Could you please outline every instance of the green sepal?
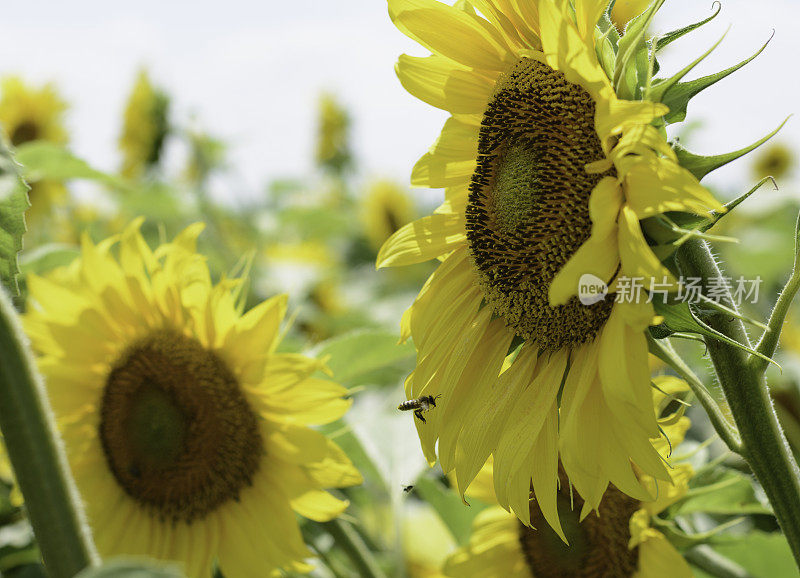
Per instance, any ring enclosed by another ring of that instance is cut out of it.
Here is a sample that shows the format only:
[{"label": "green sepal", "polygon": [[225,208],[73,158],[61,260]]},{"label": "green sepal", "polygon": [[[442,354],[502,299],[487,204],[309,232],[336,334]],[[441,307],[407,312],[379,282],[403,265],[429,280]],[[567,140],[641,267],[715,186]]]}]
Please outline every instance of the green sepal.
[{"label": "green sepal", "polygon": [[716,5],[716,11],[709,17],[701,21],[668,33],[667,33],[656,41],[656,51],[661,50],[675,40],[696,29],[712,21],[720,12],[722,6],[720,2],[715,0],[712,5],[712,10]]},{"label": "green sepal", "polygon": [[777,365],[774,361],[753,349],[726,336],[709,326],[695,316],[688,302],[680,302],[664,303],[654,299],[652,303],[656,314],[663,317],[664,321],[660,325],[650,329],[651,336],[655,339],[662,339],[675,333],[693,333],[722,342]]},{"label": "green sepal", "polygon": [[599,22],[595,34],[595,49],[598,60],[607,77],[611,78],[614,70],[617,54],[619,35],[610,19],[607,13],[604,13]]},{"label": "green sepal", "polygon": [[[724,39],[727,34],[727,30],[719,40],[712,45],[707,51],[668,79],[656,79],[646,94],[646,99],[655,102],[663,102],[669,106],[670,110],[665,117],[665,121],[670,123],[669,117],[675,116],[675,112],[673,99],[669,95],[672,88],[678,85],[679,81],[715,50]],[[685,118],[686,112],[686,105],[683,105],[683,118]],[[683,84],[686,85],[691,84],[691,82]],[[686,102],[688,105],[688,98]]]},{"label": "green sepal", "polygon": [[676,155],[681,166],[686,169],[695,176],[698,180],[702,180],[707,174],[741,157],[759,147],[775,135],[786,123],[790,119],[790,115],[774,130],[759,140],[752,144],[739,150],[724,154],[706,156],[693,153],[684,147],[678,142],[674,142],[672,147]]},{"label": "green sepal", "polygon": [[[637,88],[643,84],[639,82],[641,75],[646,74],[649,48],[646,36],[647,30],[656,13],[661,7],[665,0],[654,0],[646,11],[632,19],[626,27],[624,35],[620,38],[612,82],[616,93],[618,97],[629,100],[635,100]],[[645,68],[641,69],[644,63]]]},{"label": "green sepal", "polygon": [[616,53],[619,45],[620,35],[611,19],[610,15],[614,2],[611,2],[606,10],[602,15],[597,24],[598,30],[598,36],[607,38]]},{"label": "green sepal", "polygon": [[18,255],[22,248],[23,236],[27,230],[24,215],[25,211],[30,207],[28,196],[29,188],[21,176],[21,168],[14,159],[4,139],[0,136],[0,281],[13,297],[19,297],[19,290],[17,278],[19,272]]},{"label": "green sepal", "polygon": [[661,262],[671,256],[687,237],[704,239],[708,241],[721,242],[734,242],[738,239],[704,234],[709,230],[767,182],[772,182],[776,191],[779,188],[773,177],[764,177],[753,187],[745,193],[734,199],[724,204],[726,210],[721,212],[714,211],[708,216],[701,216],[690,213],[676,212],[668,212],[658,216],[648,218],[642,221],[643,230],[649,239],[656,243],[651,248]]},{"label": "green sepal", "polygon": [[772,35],[763,46],[751,56],[737,64],[722,71],[690,81],[676,84],[666,91],[661,100],[670,110],[664,118],[666,123],[670,124],[683,121],[686,117],[688,104],[690,100],[700,92],[738,70],[758,56],[766,47],[772,39]]}]

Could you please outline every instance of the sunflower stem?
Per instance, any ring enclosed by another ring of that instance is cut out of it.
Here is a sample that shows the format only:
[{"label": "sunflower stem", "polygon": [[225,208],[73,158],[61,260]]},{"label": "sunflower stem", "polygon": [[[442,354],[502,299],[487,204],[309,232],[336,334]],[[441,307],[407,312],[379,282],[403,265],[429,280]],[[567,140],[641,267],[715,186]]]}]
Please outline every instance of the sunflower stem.
[{"label": "sunflower stem", "polygon": [[[707,339],[706,344],[716,373],[742,440],[742,454],[765,491],[798,565],[800,567],[800,472],[774,410],[763,371],[757,371],[749,361],[750,356],[738,348],[714,339]],[[724,286],[721,273],[707,243],[695,240],[686,243],[677,254],[684,274],[702,278],[704,285]],[[729,338],[748,346],[750,342],[742,321],[714,312],[706,312],[704,322]],[[737,310],[729,293],[721,299],[727,307]]]},{"label": "sunflower stem", "polygon": [[334,519],[330,521],[321,523],[321,525],[333,538],[336,543],[348,556],[358,571],[360,576],[364,578],[386,578],[385,574],[380,568],[364,542],[355,530],[345,521],[338,519]]},{"label": "sunflower stem", "polygon": [[5,291],[0,290],[0,426],[17,482],[24,497],[29,520],[32,526],[49,576],[56,578],[70,578],[86,567],[99,564],[82,508],[56,429],[42,381],[36,370],[27,342],[12,304]]},{"label": "sunflower stem", "polygon": [[[782,290],[771,313],[767,326],[756,348],[759,353],[768,358],[772,357],[778,344],[783,325],[793,300],[800,288],[800,215],[798,218],[795,233],[795,257],[791,274],[786,284]],[[769,363],[764,359],[753,356],[749,361],[753,370],[760,373],[764,373]]]},{"label": "sunflower stem", "polygon": [[710,546],[700,545],[685,552],[685,557],[690,563],[699,568],[709,575],[719,578],[754,578],[753,575],[737,564],[713,550]]}]

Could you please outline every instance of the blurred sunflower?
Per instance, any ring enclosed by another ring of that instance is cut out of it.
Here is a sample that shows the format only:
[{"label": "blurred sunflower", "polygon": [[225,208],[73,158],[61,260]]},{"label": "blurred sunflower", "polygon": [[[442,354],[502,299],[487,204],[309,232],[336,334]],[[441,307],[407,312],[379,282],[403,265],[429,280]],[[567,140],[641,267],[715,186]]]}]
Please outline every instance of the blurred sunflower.
[{"label": "blurred sunflower", "polygon": [[137,178],[143,175],[148,169],[157,165],[160,161],[165,140],[169,133],[169,97],[153,85],[146,71],[140,70],[126,105],[123,128],[119,140],[119,147],[123,154],[121,174],[129,178]]},{"label": "blurred sunflower", "polygon": [[338,174],[350,167],[353,161],[349,141],[349,133],[351,121],[347,112],[337,101],[334,97],[328,94],[323,94],[319,99],[317,138],[316,159],[317,163],[323,168]]},{"label": "blurred sunflower", "polygon": [[[311,555],[304,543],[294,513],[322,522],[339,515],[348,505],[323,489],[361,483],[361,478],[339,446],[307,426],[328,423],[342,416],[350,405],[343,387],[312,375],[325,369],[322,362],[299,355],[275,353],[287,298],[278,295],[243,314],[238,302],[241,279],[226,279],[212,286],[204,257],[196,253],[195,241],[203,225],[192,225],[170,242],[151,251],[139,231],[141,220],[136,220],[122,234],[95,245],[85,235],[81,255],[69,268],[56,270],[51,277],[29,276],[31,302],[23,322],[35,348],[75,478],[85,501],[99,551],[105,555],[128,554],[183,562],[189,577],[209,577],[215,560],[226,577],[274,575],[278,568],[305,571],[311,568],[301,560]],[[119,260],[111,254],[118,244]]]},{"label": "blurred sunflower", "polygon": [[[51,83],[38,88],[26,85],[20,77],[11,76],[3,79],[0,83],[0,124],[11,144],[15,147],[40,140],[62,145],[68,142],[68,134],[64,124],[64,114],[68,107]],[[26,212],[28,221],[34,221],[50,211],[53,206],[61,202],[66,197],[66,189],[61,182],[43,180],[30,183],[29,197],[32,207]]]},{"label": "blurred sunflower", "polygon": [[455,547],[451,534],[440,517],[432,508],[425,506],[413,506],[407,509],[402,524],[402,539],[406,573],[409,578],[443,578],[441,571],[442,566],[449,552]]},{"label": "blurred sunflower", "polygon": [[[652,306],[644,298],[615,301],[618,278],[653,280],[673,289],[677,283],[648,245],[639,221],[671,210],[705,215],[725,208],[682,166],[655,123],[669,110],[662,103],[618,98],[596,55],[597,22],[606,8],[607,1],[540,0],[522,3],[483,0],[453,7],[431,0],[389,0],[389,14],[398,28],[435,53],[428,57],[401,56],[396,69],[401,82],[414,96],[451,113],[436,144],[413,167],[412,184],[445,188],[445,202],[433,214],[406,225],[384,244],[377,266],[400,266],[438,258],[441,262],[403,318],[402,338],[414,337],[418,365],[405,384],[407,397],[441,396],[426,422],[415,420],[424,453],[431,464],[438,457],[445,472],[456,471],[462,493],[491,453],[498,501],[528,523],[531,488],[547,521],[558,531],[557,496],[559,462],[589,509],[596,509],[609,483],[637,501],[652,498],[633,468],[667,482],[670,474],[649,440],[660,435],[652,410],[646,331],[656,320]],[[581,278],[588,274],[609,285],[610,297],[587,306],[575,299]],[[500,371],[508,355],[514,363]]]},{"label": "blurred sunflower", "polygon": [[12,145],[16,147],[37,140],[43,140],[59,144],[66,144],[68,135],[64,125],[63,115],[68,106],[61,98],[52,84],[47,84],[38,89],[28,86],[18,76],[5,77],[0,84],[2,95],[0,99],[0,123]]},{"label": "blurred sunflower", "polygon": [[[530,504],[533,528],[520,523],[517,517],[496,505],[480,512],[473,523],[473,531],[469,544],[451,555],[444,566],[444,575],[460,578],[499,576],[514,578],[561,576],[582,577],[613,576],[642,578],[681,577],[689,578],[693,575],[686,561],[661,532],[654,528],[651,521],[668,507],[686,495],[693,472],[690,465],[681,463],[670,470],[671,481],[658,483],[652,477],[640,473],[642,483],[657,491],[658,498],[654,501],[641,502],[631,498],[612,486],[605,494],[597,512],[590,512],[579,495],[572,493],[567,479],[562,474],[558,497],[558,505],[569,546],[549,527],[535,501]],[[690,424],[688,418],[674,414],[662,420],[664,432],[671,445],[664,439],[654,440],[655,448],[664,459],[668,458],[673,448],[680,444]],[[493,491],[491,464],[487,464],[476,477],[466,493],[490,504],[497,504]],[[673,377],[654,378],[662,392],[672,394],[687,390],[685,383]],[[654,395],[656,408],[663,409],[671,398],[657,391]]]},{"label": "blurred sunflower", "polygon": [[414,204],[408,193],[390,181],[378,181],[369,187],[363,202],[362,219],[364,230],[368,239],[375,250],[379,249],[390,236],[415,217]]},{"label": "blurred sunflower", "polygon": [[778,180],[783,178],[790,174],[795,167],[796,161],[793,151],[787,146],[783,144],[777,143],[765,149],[755,158],[752,169],[754,176],[758,179],[770,176]]}]

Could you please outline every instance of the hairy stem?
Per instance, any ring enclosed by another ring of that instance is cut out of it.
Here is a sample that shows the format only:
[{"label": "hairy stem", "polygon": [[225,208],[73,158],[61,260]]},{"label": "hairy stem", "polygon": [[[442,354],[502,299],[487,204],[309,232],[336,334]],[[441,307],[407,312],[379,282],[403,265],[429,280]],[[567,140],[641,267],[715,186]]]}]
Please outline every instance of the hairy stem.
[{"label": "hairy stem", "polygon": [[[753,366],[750,355],[738,348],[713,339],[706,339],[708,351],[742,441],[742,453],[765,492],[775,512],[776,517],[790,545],[796,561],[800,564],[800,472],[778,421],[763,373]],[[697,239],[686,243],[677,254],[683,275],[703,278],[704,287],[714,282],[717,288],[725,284],[720,282],[721,274],[707,244]],[[750,343],[742,321],[712,311],[702,321],[726,336],[748,346]],[[735,310],[737,308],[728,294],[722,301],[725,306]]]},{"label": "hairy stem", "polygon": [[86,567],[99,563],[83,514],[82,506],[68,467],[61,443],[55,428],[42,382],[37,372],[13,306],[4,291],[0,290],[0,425],[17,482],[25,499],[26,508],[49,576],[56,578],[70,578]]}]

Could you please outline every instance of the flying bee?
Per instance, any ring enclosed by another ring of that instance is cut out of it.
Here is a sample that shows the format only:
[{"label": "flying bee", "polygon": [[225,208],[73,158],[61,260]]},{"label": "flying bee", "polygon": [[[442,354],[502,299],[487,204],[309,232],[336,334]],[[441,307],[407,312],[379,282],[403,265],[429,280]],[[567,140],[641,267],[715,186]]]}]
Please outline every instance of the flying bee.
[{"label": "flying bee", "polygon": [[404,485],[403,488],[403,492],[405,493],[409,493],[414,489],[414,485]]},{"label": "flying bee", "polygon": [[399,405],[397,409],[401,411],[407,411],[414,410],[415,417],[422,421],[423,424],[427,422],[421,413],[428,411],[436,406],[436,400],[442,395],[431,396],[430,394],[416,399],[407,400]]}]

